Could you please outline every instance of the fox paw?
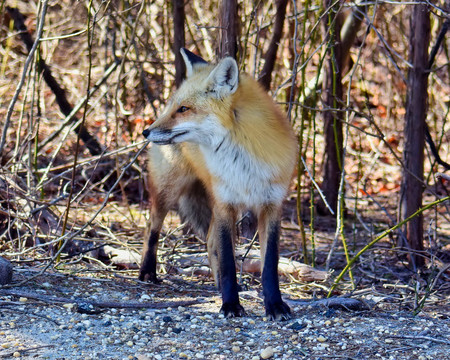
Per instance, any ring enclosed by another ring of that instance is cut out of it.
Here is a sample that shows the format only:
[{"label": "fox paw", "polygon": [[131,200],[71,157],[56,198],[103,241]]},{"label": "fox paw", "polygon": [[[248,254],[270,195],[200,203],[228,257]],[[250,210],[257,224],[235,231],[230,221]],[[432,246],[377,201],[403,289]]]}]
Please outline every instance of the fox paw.
[{"label": "fox paw", "polygon": [[226,318],[239,317],[245,316],[245,311],[243,307],[238,302],[236,303],[224,303],[221,308],[220,312],[222,312]]},{"label": "fox paw", "polygon": [[272,303],[267,303],[266,306],[266,316],[271,320],[282,321],[289,320],[291,317],[291,311],[289,307],[286,303],[281,300],[280,301]]},{"label": "fox paw", "polygon": [[151,273],[141,272],[139,274],[139,280],[142,281],[151,282],[157,284],[161,282],[162,281],[158,279],[155,273]]}]

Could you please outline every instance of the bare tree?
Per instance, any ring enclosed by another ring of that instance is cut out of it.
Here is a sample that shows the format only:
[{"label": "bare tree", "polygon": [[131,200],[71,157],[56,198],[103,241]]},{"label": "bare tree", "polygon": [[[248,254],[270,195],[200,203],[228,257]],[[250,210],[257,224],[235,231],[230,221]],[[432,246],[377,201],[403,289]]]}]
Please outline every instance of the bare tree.
[{"label": "bare tree", "polygon": [[238,9],[237,0],[222,0],[220,10],[220,26],[221,30],[219,33],[219,57],[232,56],[230,57],[236,58],[238,49],[238,44],[237,42],[239,29],[238,22]]},{"label": "bare tree", "polygon": [[[324,6],[328,14],[325,18],[325,28],[328,38],[328,48],[329,54],[327,60],[324,87],[324,96],[323,100],[324,108],[324,122],[325,156],[323,174],[322,191],[329,205],[334,212],[337,208],[340,178],[342,173],[343,163],[342,155],[343,149],[342,114],[339,110],[342,104],[343,93],[342,84],[342,72],[343,68],[342,49],[340,37],[341,25],[341,18],[337,15],[340,7],[340,2],[333,3],[331,0],[324,0]],[[318,211],[323,214],[329,212],[322,200],[318,204]]]},{"label": "bare tree", "polygon": [[174,37],[173,49],[175,56],[175,68],[176,72],[175,77],[175,83],[178,88],[185,76],[185,69],[184,62],[180,53],[180,49],[185,46],[185,17],[184,0],[173,0],[172,4],[173,8]]},{"label": "bare tree", "polygon": [[272,74],[275,64],[278,47],[280,41],[282,36],[284,23],[286,15],[286,9],[288,0],[276,0],[276,13],[273,31],[273,35],[267,51],[264,57],[265,62],[259,80],[259,82],[269,91],[272,78]]},{"label": "bare tree", "polygon": [[[412,65],[408,74],[408,85],[406,103],[406,112],[404,132],[404,139],[405,143],[403,155],[404,165],[400,199],[400,219],[405,219],[416,212],[422,205],[424,158],[425,124],[427,113],[427,105],[428,93],[427,89],[428,79],[428,48],[430,41],[430,18],[426,3],[414,5],[411,17],[410,50],[409,60]],[[410,247],[413,251],[410,256],[410,264],[414,267],[424,266],[424,258],[417,255],[416,251],[423,251],[423,216],[420,214],[407,223],[404,229]]]}]

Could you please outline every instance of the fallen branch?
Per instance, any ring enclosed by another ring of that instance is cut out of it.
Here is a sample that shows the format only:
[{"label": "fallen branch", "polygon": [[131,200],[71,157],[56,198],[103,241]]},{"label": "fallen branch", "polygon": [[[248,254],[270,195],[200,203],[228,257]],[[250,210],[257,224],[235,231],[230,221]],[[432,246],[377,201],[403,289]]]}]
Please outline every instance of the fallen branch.
[{"label": "fallen branch", "polygon": [[294,306],[304,306],[321,307],[337,309],[342,309],[348,311],[356,311],[369,310],[366,304],[360,300],[346,297],[332,297],[334,298],[329,298],[311,301],[305,300],[293,300],[285,299],[288,303]]},{"label": "fallen branch", "polygon": [[7,289],[0,289],[0,295],[14,296],[37,300],[51,304],[86,304],[96,308],[108,308],[131,309],[139,309],[143,308],[150,309],[162,309],[170,307],[175,308],[183,305],[183,307],[202,303],[202,299],[189,300],[183,301],[168,301],[155,303],[125,302],[103,301],[92,301],[84,299],[74,299],[63,297],[57,297],[22,291]]}]

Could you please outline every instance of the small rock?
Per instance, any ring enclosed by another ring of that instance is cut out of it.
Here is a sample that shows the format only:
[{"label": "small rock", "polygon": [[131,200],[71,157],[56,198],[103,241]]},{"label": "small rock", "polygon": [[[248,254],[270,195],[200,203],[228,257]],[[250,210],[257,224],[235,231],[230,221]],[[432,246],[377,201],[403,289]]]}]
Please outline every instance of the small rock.
[{"label": "small rock", "polygon": [[238,346],[234,346],[233,345],[232,350],[234,353],[238,353],[240,351],[240,347]]},{"label": "small rock", "polygon": [[87,328],[91,326],[91,321],[89,320],[83,320],[82,323],[83,325],[87,327]]},{"label": "small rock", "polygon": [[83,331],[86,331],[86,327],[82,325],[77,325],[75,328],[76,331],[81,331],[79,332]]},{"label": "small rock", "polygon": [[269,346],[261,351],[260,356],[263,359],[267,359],[271,358],[274,354],[274,352],[273,348]]},{"label": "small rock", "polygon": [[290,325],[290,327],[291,329],[299,331],[300,330],[306,327],[306,324],[300,323],[297,321]]},{"label": "small rock", "polygon": [[329,318],[334,317],[336,313],[336,312],[335,308],[330,308],[332,307],[328,308],[325,314],[326,317]]},{"label": "small rock", "polygon": [[182,332],[184,330],[181,328],[176,327],[174,328],[173,328],[172,332],[176,334],[178,334]]},{"label": "small rock", "polygon": [[9,261],[1,257],[0,258],[0,285],[5,285],[11,282],[12,280],[13,267]]},{"label": "small rock", "polygon": [[161,319],[165,322],[171,322],[174,320],[169,316],[165,316]]},{"label": "small rock", "polygon": [[87,314],[91,315],[93,314],[97,314],[101,312],[101,310],[95,308],[92,304],[84,302],[78,302],[77,304],[76,311],[81,314]]},{"label": "small rock", "polygon": [[319,343],[324,343],[327,339],[325,337],[321,336],[320,335],[317,339],[317,341],[321,342]]}]

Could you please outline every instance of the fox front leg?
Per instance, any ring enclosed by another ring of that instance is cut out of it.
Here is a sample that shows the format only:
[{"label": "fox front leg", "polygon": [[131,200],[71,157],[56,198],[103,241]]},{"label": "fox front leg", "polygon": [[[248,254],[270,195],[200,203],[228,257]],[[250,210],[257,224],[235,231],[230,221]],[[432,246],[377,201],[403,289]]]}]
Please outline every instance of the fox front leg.
[{"label": "fox front leg", "polygon": [[279,214],[280,210],[272,207],[268,207],[260,213],[258,229],[260,236],[262,267],[262,280],[264,300],[266,311],[266,315],[272,320],[287,320],[291,318],[291,312],[289,306],[282,300],[279,285],[278,270],[279,252],[280,222]]},{"label": "fox front leg", "polygon": [[235,235],[234,230],[234,211],[226,208],[222,218],[215,208],[208,236],[208,252],[211,268],[217,285],[221,291],[223,304],[220,311],[227,317],[240,317],[245,315],[244,309],[240,304],[238,292],[234,251],[234,239]]}]

